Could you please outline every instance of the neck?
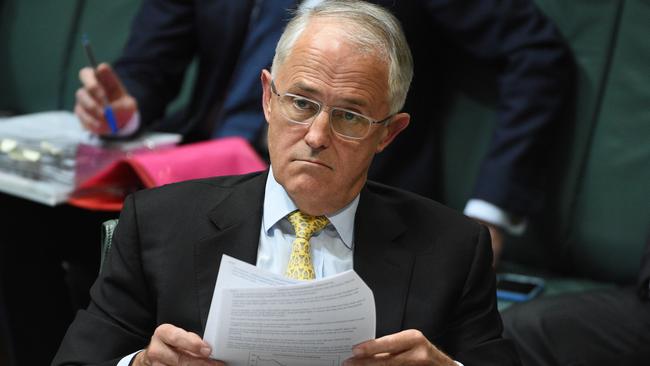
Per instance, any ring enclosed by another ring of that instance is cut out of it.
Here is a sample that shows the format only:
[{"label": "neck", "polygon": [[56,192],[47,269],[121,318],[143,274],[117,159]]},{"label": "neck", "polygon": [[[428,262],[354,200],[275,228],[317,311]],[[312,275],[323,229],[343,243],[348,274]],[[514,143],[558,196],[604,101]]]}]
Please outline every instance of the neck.
[{"label": "neck", "polygon": [[332,200],[325,197],[320,197],[313,195],[292,194],[288,192],[289,196],[301,212],[314,216],[330,216],[342,210],[352,202],[357,196],[359,193],[358,191],[348,197],[338,200]]}]

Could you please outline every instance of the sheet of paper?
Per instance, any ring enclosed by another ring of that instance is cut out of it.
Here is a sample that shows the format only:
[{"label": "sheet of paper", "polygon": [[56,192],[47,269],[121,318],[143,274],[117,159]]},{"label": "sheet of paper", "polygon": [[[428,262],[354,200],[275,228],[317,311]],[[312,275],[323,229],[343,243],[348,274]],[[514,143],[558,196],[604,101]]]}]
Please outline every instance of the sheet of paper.
[{"label": "sheet of paper", "polygon": [[350,356],[353,345],[374,338],[376,323],[374,299],[372,292],[359,276],[352,270],[324,279],[304,282],[288,279],[224,255],[221,264],[204,335],[204,339],[213,347],[213,358],[225,361],[228,365],[267,366],[339,365]]}]

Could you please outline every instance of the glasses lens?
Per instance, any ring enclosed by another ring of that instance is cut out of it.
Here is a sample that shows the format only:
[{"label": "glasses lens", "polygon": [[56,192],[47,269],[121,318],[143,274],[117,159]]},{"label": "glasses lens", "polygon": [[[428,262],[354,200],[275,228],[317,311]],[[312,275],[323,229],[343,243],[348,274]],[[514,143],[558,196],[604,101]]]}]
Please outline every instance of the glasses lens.
[{"label": "glasses lens", "polygon": [[301,97],[287,94],[280,98],[280,102],[281,110],[285,117],[294,122],[301,123],[306,121],[318,114],[320,107],[317,103]]},{"label": "glasses lens", "polygon": [[367,118],[359,114],[350,111],[334,108],[331,112],[331,124],[334,131],[343,136],[354,138],[361,138],[365,137],[371,125],[371,121]]}]

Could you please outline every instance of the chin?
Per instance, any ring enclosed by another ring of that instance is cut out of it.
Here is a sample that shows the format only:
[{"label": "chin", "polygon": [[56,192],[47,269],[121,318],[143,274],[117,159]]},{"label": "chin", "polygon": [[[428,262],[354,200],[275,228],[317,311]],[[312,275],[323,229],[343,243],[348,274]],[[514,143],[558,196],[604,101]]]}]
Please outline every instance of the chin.
[{"label": "chin", "polygon": [[312,194],[312,195],[316,192],[320,192],[326,189],[328,185],[321,179],[315,176],[302,173],[298,173],[300,174],[292,175],[288,180],[285,189],[289,192],[293,194]]}]

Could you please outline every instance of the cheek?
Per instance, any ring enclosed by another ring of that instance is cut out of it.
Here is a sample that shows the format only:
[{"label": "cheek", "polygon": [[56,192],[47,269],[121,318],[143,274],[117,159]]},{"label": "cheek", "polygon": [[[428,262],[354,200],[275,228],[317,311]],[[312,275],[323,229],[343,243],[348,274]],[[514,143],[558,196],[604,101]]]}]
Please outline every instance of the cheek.
[{"label": "cheek", "polygon": [[269,154],[274,165],[278,166],[281,164],[286,164],[286,160],[297,150],[300,142],[305,133],[301,133],[297,129],[285,128],[285,126],[278,126],[276,121],[269,125],[268,136],[268,144]]},{"label": "cheek", "polygon": [[365,175],[374,156],[374,149],[355,149],[339,155],[340,169],[337,175],[341,181],[346,177],[353,181],[357,181],[361,177]]},{"label": "cheek", "polygon": [[269,149],[271,154],[275,153],[276,155],[281,153],[286,147],[286,136],[284,139],[283,136],[282,130],[277,124],[277,122],[273,122],[269,124],[268,135],[268,139]]}]

